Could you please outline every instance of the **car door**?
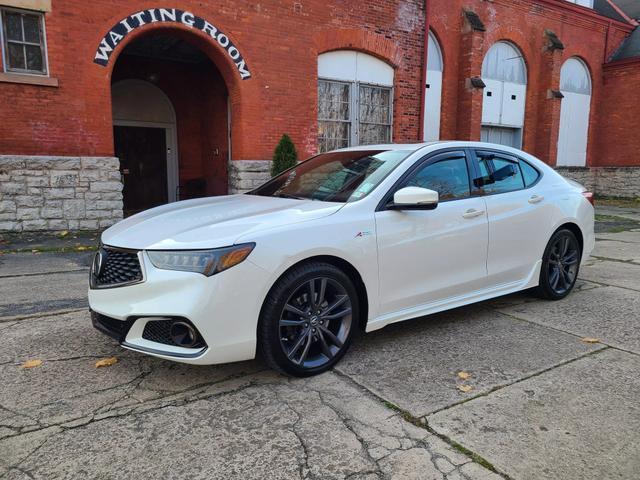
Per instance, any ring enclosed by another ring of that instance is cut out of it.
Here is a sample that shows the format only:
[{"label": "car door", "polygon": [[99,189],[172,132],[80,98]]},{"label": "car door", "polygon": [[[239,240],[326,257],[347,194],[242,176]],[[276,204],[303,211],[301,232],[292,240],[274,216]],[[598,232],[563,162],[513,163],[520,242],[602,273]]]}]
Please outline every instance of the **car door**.
[{"label": "car door", "polygon": [[[472,165],[465,150],[455,150],[437,154],[418,162],[388,193],[379,206],[375,216],[378,247],[380,311],[382,315],[470,293],[483,287],[486,280],[486,266],[488,227],[485,202],[481,196],[474,196],[470,173]],[[385,210],[385,205],[392,201],[394,192],[406,186],[418,186],[438,191],[440,198],[438,206],[433,210]]]},{"label": "car door", "polygon": [[490,285],[499,285],[522,281],[530,277],[534,272],[537,263],[541,258],[552,228],[553,207],[539,186],[540,172],[527,162],[512,155],[497,151],[476,149],[475,156],[476,177],[473,183],[482,189],[486,203],[489,226],[489,238],[487,263],[488,281]]}]

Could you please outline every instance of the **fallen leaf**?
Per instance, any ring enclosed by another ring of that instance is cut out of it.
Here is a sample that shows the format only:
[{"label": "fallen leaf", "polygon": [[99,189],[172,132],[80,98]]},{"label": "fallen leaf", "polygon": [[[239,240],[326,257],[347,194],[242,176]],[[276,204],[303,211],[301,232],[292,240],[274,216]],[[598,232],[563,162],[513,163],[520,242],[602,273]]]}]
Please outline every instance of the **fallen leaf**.
[{"label": "fallen leaf", "polygon": [[589,343],[591,344],[600,343],[600,340],[597,338],[589,337],[585,337],[580,340],[584,343]]},{"label": "fallen leaf", "polygon": [[33,253],[37,253],[40,251],[36,249],[32,249],[31,252]]},{"label": "fallen leaf", "polygon": [[82,251],[87,250],[87,247],[83,246],[80,246],[75,249],[78,251]]},{"label": "fallen leaf", "polygon": [[36,359],[32,359],[34,360],[28,360],[23,363],[22,362],[21,368],[24,368],[29,369],[38,367],[43,363],[42,360]]},{"label": "fallen leaf", "polygon": [[467,393],[473,390],[473,387],[470,385],[460,385],[457,387],[461,392],[466,393]]},{"label": "fallen leaf", "polygon": [[465,380],[469,379],[471,376],[471,374],[467,372],[463,371],[459,371],[457,375],[460,379]]},{"label": "fallen leaf", "polygon": [[108,367],[113,365],[119,361],[116,357],[109,357],[111,358],[107,358],[96,361],[95,366],[97,368],[104,367]]},{"label": "fallen leaf", "polygon": [[68,235],[69,234],[68,230],[65,230],[59,233],[60,238],[61,237],[64,237]]}]

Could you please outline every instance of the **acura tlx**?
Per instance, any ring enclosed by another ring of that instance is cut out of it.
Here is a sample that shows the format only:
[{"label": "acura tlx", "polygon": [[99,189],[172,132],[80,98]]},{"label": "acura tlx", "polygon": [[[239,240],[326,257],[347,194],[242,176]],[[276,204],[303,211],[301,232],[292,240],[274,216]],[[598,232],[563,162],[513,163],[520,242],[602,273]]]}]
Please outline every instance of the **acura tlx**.
[{"label": "acura tlx", "polygon": [[188,200],[157,207],[129,217],[104,232],[91,270],[89,300],[93,325],[129,349],[163,358],[193,364],[216,364],[251,359],[259,354],[269,366],[293,376],[308,376],[330,369],[346,352],[356,332],[378,330],[387,325],[527,289],[548,300],[561,300],[573,290],[581,263],[587,259],[594,246],[593,194],[525,152],[508,147],[476,142],[441,142],[437,143],[359,146],[321,154],[302,162],[249,193]]}]

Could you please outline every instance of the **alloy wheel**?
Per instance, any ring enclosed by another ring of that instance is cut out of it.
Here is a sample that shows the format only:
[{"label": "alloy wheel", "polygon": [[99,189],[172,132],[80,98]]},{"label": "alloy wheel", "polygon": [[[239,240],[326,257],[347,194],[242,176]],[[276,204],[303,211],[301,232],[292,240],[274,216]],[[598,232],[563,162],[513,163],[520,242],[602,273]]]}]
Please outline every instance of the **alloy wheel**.
[{"label": "alloy wheel", "polygon": [[279,321],[280,345],[287,358],[296,365],[303,368],[315,368],[320,367],[331,361],[342,349],[348,337],[352,324],[352,302],[346,290],[337,280],[325,277],[318,277],[307,281],[297,287],[284,305]]},{"label": "alloy wheel", "polygon": [[548,280],[550,288],[558,295],[562,295],[572,288],[576,278],[580,254],[580,249],[574,237],[569,235],[560,235],[553,244],[549,252],[548,265]]}]

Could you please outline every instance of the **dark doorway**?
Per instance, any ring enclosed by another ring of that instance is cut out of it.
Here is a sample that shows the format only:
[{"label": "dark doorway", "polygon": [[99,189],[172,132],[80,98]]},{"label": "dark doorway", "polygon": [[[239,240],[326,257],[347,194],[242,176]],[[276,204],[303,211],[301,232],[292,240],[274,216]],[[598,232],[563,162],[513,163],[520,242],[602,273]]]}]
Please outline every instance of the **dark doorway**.
[{"label": "dark doorway", "polygon": [[115,155],[120,158],[123,174],[125,215],[161,204],[198,197],[227,194],[227,166],[229,158],[228,94],[225,82],[217,67],[197,45],[199,41],[188,32],[164,30],[143,35],[127,45],[119,55],[112,74],[112,117],[114,128]]},{"label": "dark doorway", "polygon": [[122,126],[114,126],[115,155],[120,159],[120,169],[124,183],[123,194],[123,200],[125,208],[124,215],[128,216],[143,210],[164,204],[168,202],[167,171],[167,157],[166,130],[161,128]]}]

